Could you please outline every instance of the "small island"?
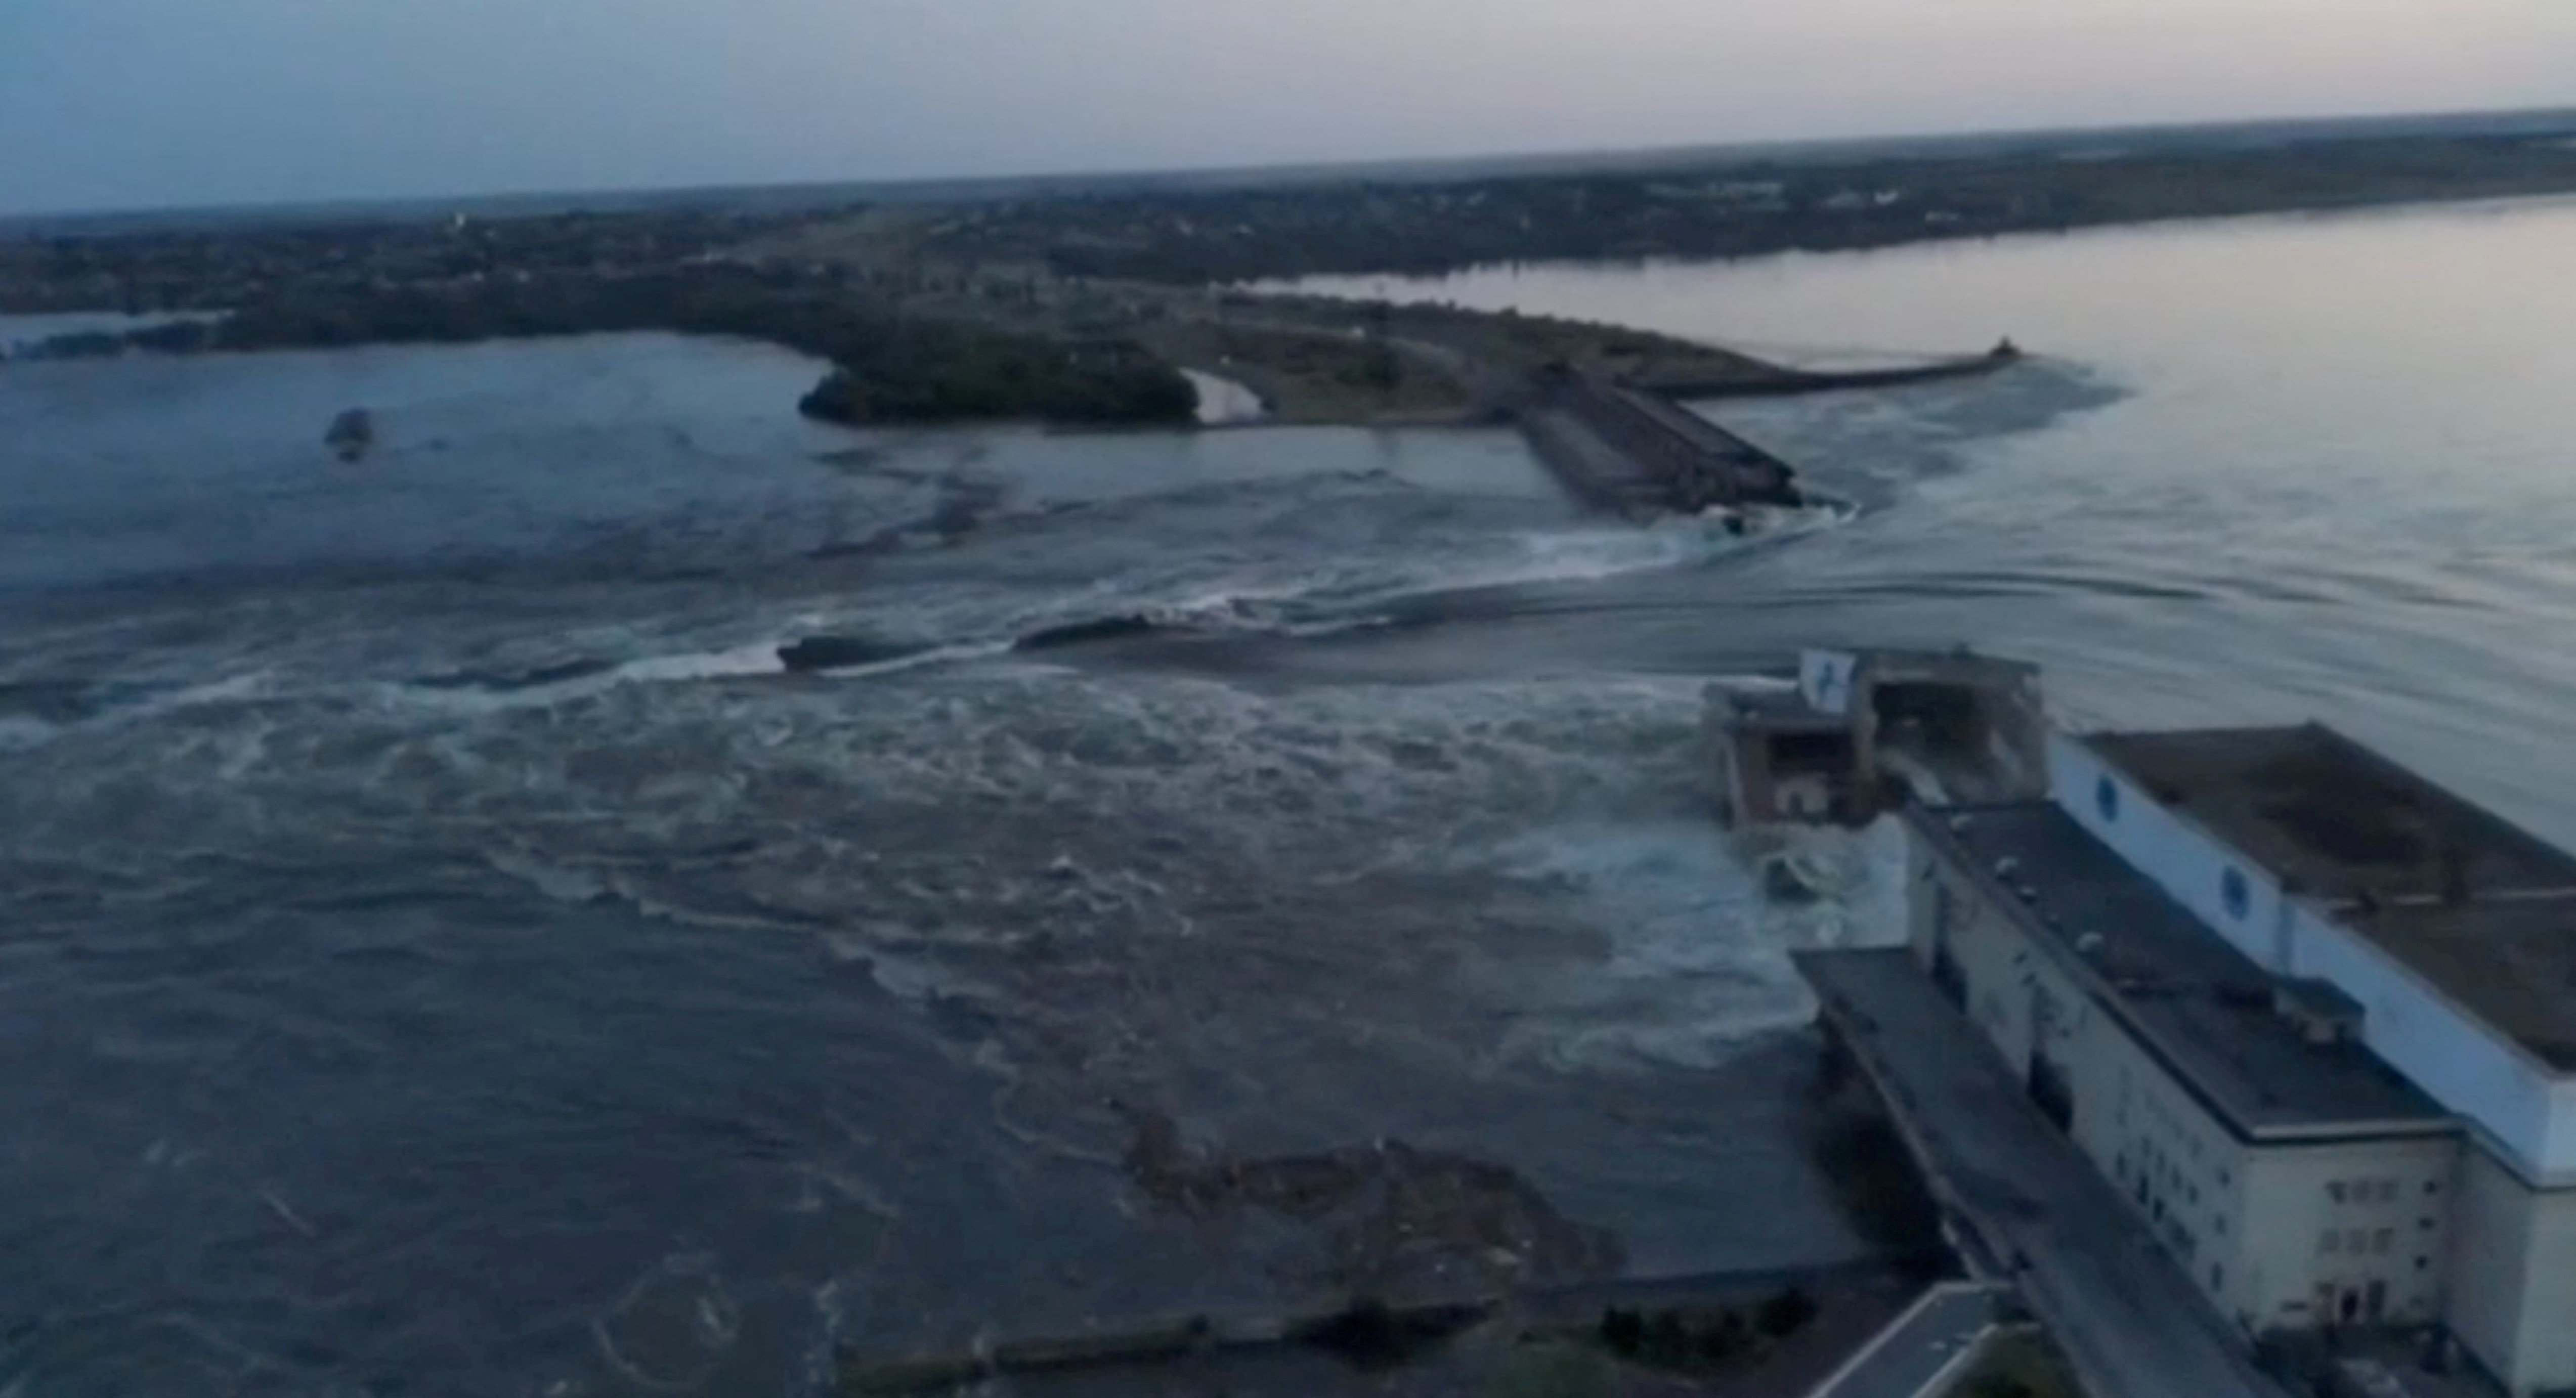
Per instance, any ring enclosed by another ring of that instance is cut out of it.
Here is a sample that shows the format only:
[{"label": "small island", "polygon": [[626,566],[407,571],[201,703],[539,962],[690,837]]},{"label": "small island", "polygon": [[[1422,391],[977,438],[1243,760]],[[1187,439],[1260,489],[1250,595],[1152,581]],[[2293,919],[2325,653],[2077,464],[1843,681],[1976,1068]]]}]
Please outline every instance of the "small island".
[{"label": "small island", "polygon": [[[54,360],[138,353],[195,354],[378,344],[457,343],[611,332],[660,331],[767,341],[828,360],[835,366],[799,404],[807,416],[848,425],[929,424],[1020,419],[1087,425],[1177,425],[1192,422],[1197,393],[1179,372],[1131,342],[1056,338],[907,314],[898,306],[840,294],[828,284],[737,267],[708,267],[667,273],[487,279],[433,286],[296,288],[246,304],[219,318],[161,324],[117,334],[92,332],[40,342],[26,357]],[[334,424],[330,445],[347,460],[366,449],[349,423]]]}]

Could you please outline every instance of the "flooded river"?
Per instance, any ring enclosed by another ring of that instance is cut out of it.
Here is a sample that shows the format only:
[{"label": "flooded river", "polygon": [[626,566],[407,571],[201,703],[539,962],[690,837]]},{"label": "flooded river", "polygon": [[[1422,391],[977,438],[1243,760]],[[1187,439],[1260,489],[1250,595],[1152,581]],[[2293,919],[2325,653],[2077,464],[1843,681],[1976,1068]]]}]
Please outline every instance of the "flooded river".
[{"label": "flooded river", "polygon": [[[397,1382],[489,1392],[816,1391],[833,1340],[904,1344],[1188,1303],[1301,1296],[1462,1268],[1624,1267],[1641,1272],[1840,1261],[1862,1251],[1806,1156],[1798,946],[1887,937],[1897,888],[1886,838],[1815,840],[1839,887],[1817,907],[1769,906],[1711,823],[1696,730],[1707,685],[1759,683],[1802,643],[1966,641],[2039,660],[2072,718],[2138,724],[2333,719],[2563,839],[2576,839],[2576,797],[2546,738],[2576,687],[2560,631],[2576,600],[2574,208],[2547,205],[2139,230],[1732,266],[1539,269],[1347,288],[1621,319],[1821,362],[2017,339],[2043,357],[1993,380],[1725,409],[1721,416],[1860,505],[1739,539],[1693,521],[1636,531],[1577,518],[1511,435],[1283,429],[1143,437],[846,433],[794,417],[816,367],[776,351],[657,338],[0,368],[0,1107],[18,1127],[0,1158],[0,1311],[0,1390],[104,1392],[170,1384],[318,1394]],[[1140,1121],[1161,1119],[1209,1157],[1399,1159],[1435,1178],[1512,1180],[1390,1253],[1384,1213],[1170,1208],[1130,1169]],[[867,639],[883,658],[832,675],[784,675],[775,647],[816,633]],[[373,410],[376,451],[344,466],[320,442],[336,413]]]}]

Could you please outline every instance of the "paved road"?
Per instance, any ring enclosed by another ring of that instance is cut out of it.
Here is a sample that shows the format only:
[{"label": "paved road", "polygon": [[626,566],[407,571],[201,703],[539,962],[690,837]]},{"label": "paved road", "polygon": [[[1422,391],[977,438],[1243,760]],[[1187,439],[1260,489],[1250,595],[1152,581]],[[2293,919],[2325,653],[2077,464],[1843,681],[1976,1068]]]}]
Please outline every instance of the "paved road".
[{"label": "paved road", "polygon": [[2027,1259],[2015,1282],[2066,1352],[2095,1398],[2282,1398],[2169,1257],[2150,1239],[2112,1187],[2030,1103],[1992,1050],[1937,992],[1903,949],[1808,954],[1800,964],[1861,1065],[1879,1087],[1933,1174],[1936,1193],[1993,1257]]},{"label": "paved road", "polygon": [[1951,1283],[1935,1288],[1810,1396],[1814,1398],[1928,1398],[1933,1384],[1993,1327],[1997,1299],[2007,1288],[1990,1283]]}]

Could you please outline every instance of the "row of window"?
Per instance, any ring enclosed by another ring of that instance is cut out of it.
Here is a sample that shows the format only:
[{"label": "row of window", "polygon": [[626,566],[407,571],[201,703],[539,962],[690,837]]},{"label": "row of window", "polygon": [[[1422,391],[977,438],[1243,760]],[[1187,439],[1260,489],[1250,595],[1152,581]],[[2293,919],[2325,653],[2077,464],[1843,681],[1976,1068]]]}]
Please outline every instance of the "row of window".
[{"label": "row of window", "polygon": [[2188,1270],[2195,1257],[2197,1249],[2197,1239],[2185,1225],[2180,1216],[2176,1215],[2166,1223],[2166,1235],[2169,1244]]},{"label": "row of window", "polygon": [[2197,1134],[2188,1130],[2154,1093],[2134,1093],[2133,1081],[2125,1067],[2122,1072],[2120,1110],[2120,1121],[2126,1125],[2129,1104],[2133,1096],[2137,1098],[2145,1114],[2166,1133],[2180,1139],[2185,1154],[2196,1164],[2204,1153],[2202,1143]]},{"label": "row of window", "polygon": [[[2179,1175],[2149,1141],[2133,1142],[2142,1155],[2139,1165],[2133,1170],[2126,1152],[2116,1158],[2114,1176],[2131,1191],[2141,1210],[2159,1227],[2170,1246],[2188,1264],[2197,1250],[2197,1238],[2187,1227],[2185,1207],[2197,1209],[2201,1199],[2197,1184]],[[2211,1230],[2222,1239],[2228,1232],[2224,1214],[2210,1218]]]},{"label": "row of window", "polygon": [[2179,1196],[2183,1201],[2195,1206],[2200,1203],[2200,1193],[2196,1182],[2187,1175],[2151,1140],[2143,1140],[2137,1143],[2141,1159],[2141,1174],[2162,1192]]},{"label": "row of window", "polygon": [[[2328,1198],[2333,1204],[2391,1204],[2398,1198],[2399,1182],[2395,1179],[2331,1180],[2325,1187]],[[2439,1193],[2439,1182],[2427,1180],[2422,1191],[2427,1197]]]},{"label": "row of window", "polygon": [[[2205,1150],[2200,1135],[2191,1131],[2153,1094],[2135,1094],[2131,1076],[2124,1067],[2122,1071],[2118,1119],[2122,1127],[2128,1124],[2130,1103],[2133,1096],[2137,1098],[2145,1115],[2166,1134],[2176,1138],[2181,1144],[2182,1153],[2194,1168],[2200,1164],[2205,1153],[2215,1157],[2219,1152],[2214,1149]],[[2151,1159],[2163,1159],[2162,1153],[2151,1138],[2138,1142],[2142,1155]],[[2232,1171],[2222,1164],[2216,1171],[2216,1183],[2223,1188],[2232,1184]]]},{"label": "row of window", "polygon": [[2324,1254],[2349,1253],[2355,1255],[2387,1255],[2393,1248],[2394,1230],[2390,1228],[2357,1229],[2326,1229],[2320,1236],[2319,1253]]}]

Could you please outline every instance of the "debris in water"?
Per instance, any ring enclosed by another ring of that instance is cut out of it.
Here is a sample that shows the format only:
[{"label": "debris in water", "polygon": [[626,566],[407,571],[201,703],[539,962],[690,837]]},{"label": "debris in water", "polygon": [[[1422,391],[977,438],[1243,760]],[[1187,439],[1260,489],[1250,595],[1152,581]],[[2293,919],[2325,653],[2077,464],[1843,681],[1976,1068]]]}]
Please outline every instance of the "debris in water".
[{"label": "debris in water", "polygon": [[307,1238],[318,1237],[318,1231],[307,1221],[294,1212],[278,1194],[272,1191],[261,1191],[260,1198],[278,1218],[299,1234]]},{"label": "debris in water", "polygon": [[1136,1134],[1124,1163],[1131,1182],[1159,1205],[1211,1222],[1254,1210],[1312,1227],[1322,1252],[1316,1274],[1292,1278],[1368,1295],[1455,1294],[1480,1287],[1562,1283],[1616,1275],[1625,1258],[1616,1235],[1565,1219],[1534,1187],[1508,1168],[1458,1155],[1423,1151],[1394,1140],[1310,1155],[1251,1160],[1190,1147],[1168,1116],[1112,1103]]},{"label": "debris in water", "polygon": [[351,408],[336,416],[325,435],[324,441],[344,463],[355,463],[368,453],[376,443],[375,425],[371,413],[363,408]]},{"label": "debris in water", "polygon": [[1476,1306],[1415,1308],[1400,1313],[1376,1298],[1361,1298],[1339,1313],[1297,1330],[1291,1338],[1335,1356],[1352,1367],[1364,1371],[1379,1371],[1401,1367],[1483,1319],[1488,1311]]}]

